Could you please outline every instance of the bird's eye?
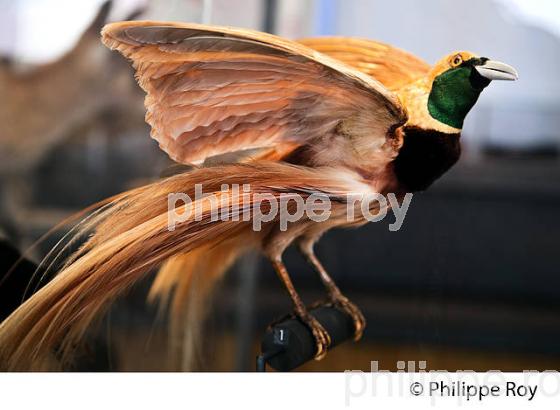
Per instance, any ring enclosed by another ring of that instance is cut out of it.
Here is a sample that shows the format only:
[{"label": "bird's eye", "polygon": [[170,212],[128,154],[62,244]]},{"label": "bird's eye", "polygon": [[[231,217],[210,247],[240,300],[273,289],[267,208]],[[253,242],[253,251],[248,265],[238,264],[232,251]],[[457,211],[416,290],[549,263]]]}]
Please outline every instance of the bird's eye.
[{"label": "bird's eye", "polygon": [[456,55],[455,57],[454,55],[452,62],[452,66],[455,67],[459,66],[463,61],[462,57],[460,55]]}]

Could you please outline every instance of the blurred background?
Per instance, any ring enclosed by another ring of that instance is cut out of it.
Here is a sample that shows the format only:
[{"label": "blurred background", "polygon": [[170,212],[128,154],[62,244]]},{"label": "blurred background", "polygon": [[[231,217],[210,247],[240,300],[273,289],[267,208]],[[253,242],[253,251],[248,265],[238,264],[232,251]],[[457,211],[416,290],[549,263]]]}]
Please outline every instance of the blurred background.
[{"label": "blurred background", "polygon": [[[362,341],[338,346],[323,361],[310,363],[301,369],[310,371],[369,370],[372,359],[380,362],[380,369],[395,370],[398,360],[427,361],[427,369],[512,370],[560,369],[560,212],[560,3],[555,0],[471,0],[467,1],[415,0],[116,0],[109,3],[98,0],[0,0],[0,228],[3,247],[1,275],[5,275],[18,251],[27,250],[28,265],[40,260],[69,226],[65,226],[32,249],[31,244],[70,215],[103,198],[157,179],[172,163],[149,137],[149,127],[144,123],[143,92],[136,86],[131,68],[121,56],[104,49],[99,40],[99,30],[106,22],[133,18],[212,23],[264,30],[290,38],[324,35],[359,36],[383,41],[407,50],[432,63],[452,50],[465,49],[513,65],[521,75],[515,84],[494,83],[483,94],[465,122],[462,160],[427,192],[415,195],[401,231],[390,233],[386,223],[371,224],[356,231],[330,231],[317,247],[318,254],[343,291],[362,308],[369,323]],[[290,300],[267,262],[252,254],[236,264],[213,299],[200,370],[253,370],[259,342],[268,322],[290,311]],[[167,323],[156,307],[145,304],[150,277],[114,305],[91,340],[74,370],[177,370],[177,364],[168,356]],[[286,262],[302,295],[309,303],[322,296],[319,281],[295,251],[289,251]],[[19,303],[30,277],[23,266],[0,283],[0,314],[4,317]]]}]

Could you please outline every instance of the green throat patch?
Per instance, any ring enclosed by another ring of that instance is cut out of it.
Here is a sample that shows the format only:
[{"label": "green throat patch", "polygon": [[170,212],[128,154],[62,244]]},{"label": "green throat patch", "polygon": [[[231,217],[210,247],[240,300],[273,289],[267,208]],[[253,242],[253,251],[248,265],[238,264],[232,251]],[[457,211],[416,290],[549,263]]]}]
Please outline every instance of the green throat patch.
[{"label": "green throat patch", "polygon": [[474,68],[471,60],[458,67],[450,69],[441,74],[434,79],[428,101],[428,111],[433,118],[445,124],[455,128],[461,129],[463,125],[464,119],[477,100],[481,92],[490,82],[478,74]]}]

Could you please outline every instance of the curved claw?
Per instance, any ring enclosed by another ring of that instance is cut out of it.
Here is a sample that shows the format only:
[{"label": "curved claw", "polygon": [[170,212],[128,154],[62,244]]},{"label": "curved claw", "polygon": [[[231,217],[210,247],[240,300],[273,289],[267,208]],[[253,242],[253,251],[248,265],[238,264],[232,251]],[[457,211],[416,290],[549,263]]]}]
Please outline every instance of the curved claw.
[{"label": "curved claw", "polygon": [[316,344],[316,353],[314,359],[317,360],[322,360],[326,356],[328,348],[331,343],[331,339],[329,334],[324,328],[313,316],[309,315],[310,316],[301,317],[301,319],[311,330],[313,334]]},{"label": "curved claw", "polygon": [[360,340],[363,334],[364,330],[366,326],[366,321],[364,316],[361,311],[357,306],[344,296],[340,295],[333,298],[332,303],[351,316],[354,323],[355,331],[354,337],[354,341]]}]

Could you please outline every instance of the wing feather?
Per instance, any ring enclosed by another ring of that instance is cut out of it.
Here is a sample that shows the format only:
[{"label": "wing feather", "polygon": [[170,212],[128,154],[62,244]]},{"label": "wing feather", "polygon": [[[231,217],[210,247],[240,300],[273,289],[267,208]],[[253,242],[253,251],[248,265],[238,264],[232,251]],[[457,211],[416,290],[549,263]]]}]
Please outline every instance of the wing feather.
[{"label": "wing feather", "polygon": [[376,79],[389,89],[394,91],[422,76],[426,75],[430,69],[430,65],[412,54],[401,49],[379,42],[366,39],[346,37],[317,37],[298,40],[302,44],[351,66]]},{"label": "wing feather", "polygon": [[388,137],[393,137],[392,130],[406,121],[406,114],[397,97],[376,80],[359,71],[300,44],[267,34],[248,30],[191,24],[134,21],[109,24],[102,30],[103,42],[132,60],[140,86],[146,91],[147,122],[152,126],[152,136],[173,160],[183,163],[201,163],[207,158],[232,152],[256,150],[278,160],[299,146],[314,144],[324,151],[334,139],[344,138],[346,143],[364,148],[361,155],[374,154],[387,147],[387,157],[393,154],[395,144],[386,144]]}]

